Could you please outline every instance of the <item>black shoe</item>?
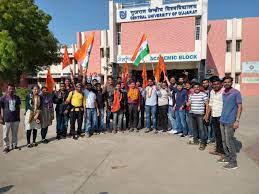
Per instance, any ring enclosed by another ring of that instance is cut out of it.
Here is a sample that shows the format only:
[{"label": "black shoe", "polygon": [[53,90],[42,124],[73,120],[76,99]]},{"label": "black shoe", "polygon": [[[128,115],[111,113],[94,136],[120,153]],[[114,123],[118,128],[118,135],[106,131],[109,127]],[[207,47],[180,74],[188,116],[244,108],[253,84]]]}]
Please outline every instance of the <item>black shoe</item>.
[{"label": "black shoe", "polygon": [[32,148],[34,146],[31,144],[27,144],[27,145],[28,148]]},{"label": "black shoe", "polygon": [[3,153],[7,154],[10,150],[9,149],[7,146],[5,149],[4,147]]},{"label": "black shoe", "polygon": [[179,137],[184,137],[187,136],[183,134]]},{"label": "black shoe", "polygon": [[78,137],[77,136],[73,136],[73,138],[74,140],[78,140]]},{"label": "black shoe", "polygon": [[230,162],[224,166],[223,167],[223,168],[228,170],[237,169],[238,167],[236,162]]},{"label": "black shoe", "polygon": [[43,138],[42,143],[47,144],[50,142],[46,139],[44,139]]},{"label": "black shoe", "polygon": [[34,143],[33,142],[32,147],[37,147],[38,145],[38,143]]},{"label": "black shoe", "polygon": [[61,139],[61,136],[57,136],[56,139],[59,140]]}]

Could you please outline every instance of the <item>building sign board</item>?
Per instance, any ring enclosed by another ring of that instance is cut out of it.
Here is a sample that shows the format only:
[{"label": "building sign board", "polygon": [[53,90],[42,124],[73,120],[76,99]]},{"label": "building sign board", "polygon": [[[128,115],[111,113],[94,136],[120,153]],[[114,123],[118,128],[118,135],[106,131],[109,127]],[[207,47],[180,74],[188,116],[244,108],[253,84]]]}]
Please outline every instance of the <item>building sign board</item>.
[{"label": "building sign board", "polygon": [[257,61],[253,62],[243,62],[242,65],[242,73],[259,73],[259,62]]},{"label": "building sign board", "polygon": [[[180,53],[166,54],[162,54],[163,57],[165,62],[184,62],[195,61],[199,61],[201,60],[199,54],[195,52],[191,52],[187,53]],[[132,62],[131,59],[132,56],[130,55],[118,55],[117,58],[117,63],[123,63],[128,62],[128,63]],[[154,62],[158,62],[159,58],[159,54],[152,54],[145,57],[144,61],[150,63]]]},{"label": "building sign board", "polygon": [[142,7],[127,9],[118,9],[116,14],[117,16],[117,23],[128,22],[132,22],[148,20],[162,19],[171,18],[181,17],[192,16],[201,15],[201,7],[199,2],[197,1],[198,2],[193,2],[174,4],[170,4],[164,5],[157,7]]},{"label": "building sign board", "polygon": [[259,77],[243,77],[242,79],[242,83],[259,83]]}]

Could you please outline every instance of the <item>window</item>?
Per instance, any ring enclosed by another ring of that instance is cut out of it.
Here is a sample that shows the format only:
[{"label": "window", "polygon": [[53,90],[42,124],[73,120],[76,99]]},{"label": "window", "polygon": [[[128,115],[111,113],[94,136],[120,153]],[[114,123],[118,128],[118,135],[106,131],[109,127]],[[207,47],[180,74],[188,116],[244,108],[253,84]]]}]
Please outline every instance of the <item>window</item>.
[{"label": "window", "polygon": [[117,24],[117,45],[121,45],[121,24]]},{"label": "window", "polygon": [[100,48],[100,52],[101,58],[104,58],[104,48]]},{"label": "window", "polygon": [[235,76],[235,83],[238,84],[240,83],[240,73],[236,73]]},{"label": "window", "polygon": [[196,40],[200,40],[201,36],[200,38],[201,26],[201,18],[200,17],[196,17],[195,22],[195,29],[196,27],[195,32],[195,38]]},{"label": "window", "polygon": [[241,50],[241,43],[242,41],[241,40],[237,40],[236,43],[236,52],[240,52]]},{"label": "window", "polygon": [[110,48],[108,46],[106,49],[106,58],[110,58]]},{"label": "window", "polygon": [[226,43],[226,52],[231,52],[232,46],[232,40],[227,40]]}]

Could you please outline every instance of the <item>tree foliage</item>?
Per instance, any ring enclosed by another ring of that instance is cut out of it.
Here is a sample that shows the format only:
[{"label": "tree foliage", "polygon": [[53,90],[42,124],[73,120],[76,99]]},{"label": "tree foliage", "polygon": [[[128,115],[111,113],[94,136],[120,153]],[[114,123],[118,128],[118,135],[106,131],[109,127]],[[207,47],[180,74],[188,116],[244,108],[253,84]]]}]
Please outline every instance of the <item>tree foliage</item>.
[{"label": "tree foliage", "polygon": [[34,0],[0,0],[0,80],[18,82],[22,74],[30,73],[34,73],[40,69],[60,61],[58,50],[58,42],[48,28],[48,25],[51,20],[51,16],[45,13],[36,6]]}]

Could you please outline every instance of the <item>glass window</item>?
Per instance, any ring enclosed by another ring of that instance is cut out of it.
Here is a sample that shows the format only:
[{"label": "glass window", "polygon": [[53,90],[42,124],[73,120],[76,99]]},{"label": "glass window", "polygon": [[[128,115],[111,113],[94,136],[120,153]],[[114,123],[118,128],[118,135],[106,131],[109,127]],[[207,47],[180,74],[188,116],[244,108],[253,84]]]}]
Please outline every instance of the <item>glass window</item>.
[{"label": "glass window", "polygon": [[110,58],[110,48],[108,46],[106,49],[106,57],[109,58]]},{"label": "glass window", "polygon": [[238,84],[240,83],[240,73],[236,73],[235,76],[235,83]]},{"label": "glass window", "polygon": [[117,45],[121,45],[121,24],[117,24]]},{"label": "glass window", "polygon": [[101,58],[104,58],[104,49],[102,48],[100,48],[100,52]]},{"label": "glass window", "polygon": [[241,40],[237,40],[236,43],[236,52],[240,52],[241,50],[241,43],[242,41]]},{"label": "glass window", "polygon": [[201,18],[200,17],[196,17],[195,20],[195,38],[196,40],[200,40],[201,36],[200,38],[201,28]]},{"label": "glass window", "polygon": [[231,52],[232,46],[232,40],[227,40],[226,43],[226,52]]}]

